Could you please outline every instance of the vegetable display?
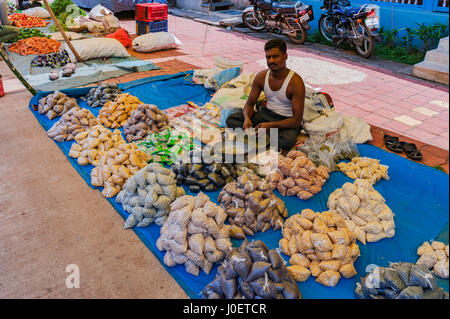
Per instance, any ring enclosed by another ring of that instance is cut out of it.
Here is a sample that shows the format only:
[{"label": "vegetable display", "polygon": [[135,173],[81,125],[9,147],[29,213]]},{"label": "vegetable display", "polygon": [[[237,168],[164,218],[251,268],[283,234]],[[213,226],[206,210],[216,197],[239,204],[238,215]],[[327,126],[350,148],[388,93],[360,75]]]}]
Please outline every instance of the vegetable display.
[{"label": "vegetable display", "polygon": [[119,94],[115,101],[107,101],[99,112],[98,119],[100,123],[109,128],[118,128],[124,126],[132,112],[142,103],[138,98],[131,95],[127,93],[122,93],[124,94]]},{"label": "vegetable display", "polygon": [[144,138],[149,134],[161,131],[170,127],[170,124],[168,118],[164,113],[160,111],[156,105],[141,104],[131,113],[129,118],[124,126],[123,131],[127,141],[130,142],[142,140]]},{"label": "vegetable display", "polygon": [[55,40],[50,39],[43,37],[32,37],[26,39],[20,40],[10,45],[8,48],[9,51],[22,55],[29,55],[33,54],[34,55],[45,54],[54,52],[58,52],[61,45],[61,43]]},{"label": "vegetable display", "polygon": [[287,270],[283,260],[275,249],[269,250],[267,246],[260,240],[249,243],[245,240],[238,249],[233,247],[218,269],[215,279],[211,282],[202,290],[202,299],[301,299],[301,294],[295,282]]},{"label": "vegetable display", "polygon": [[306,157],[304,153],[300,151],[290,151],[287,155],[287,157],[280,155],[278,159],[278,171],[267,175],[267,180],[272,183],[274,189],[276,187],[282,196],[297,196],[299,199],[306,200],[312,197],[321,191],[323,185],[329,177],[329,169],[325,166],[316,167],[312,161]]},{"label": "vegetable display", "polygon": [[25,39],[32,37],[37,37],[50,38],[49,36],[45,35],[42,31],[38,29],[28,28],[20,28],[19,30],[19,34],[17,38],[11,40],[10,42],[16,42],[20,40]]},{"label": "vegetable display", "polygon": [[110,101],[114,101],[122,91],[118,87],[118,83],[104,83],[96,88],[91,88],[86,97],[88,106],[96,108],[97,107],[103,107],[106,102]]},{"label": "vegetable display", "polygon": [[[101,125],[96,125],[85,131],[78,133],[74,138],[75,142],[70,149],[69,156],[77,159],[78,164],[84,166],[90,164],[94,166],[98,166],[100,162],[101,156],[105,155],[110,149],[117,148],[122,144],[126,143],[122,136],[120,131],[116,129],[113,132]],[[93,124],[95,122],[91,119],[90,120]]]},{"label": "vegetable display", "polygon": [[347,226],[361,243],[366,244],[366,242],[375,242],[385,238],[392,238],[395,234],[395,228],[394,215],[389,207],[386,205],[385,200],[380,193],[375,190],[368,180],[358,179],[353,183],[346,182],[341,188],[337,189],[330,194],[327,204],[332,213],[338,214],[345,219]]},{"label": "vegetable display", "polygon": [[78,106],[76,99],[68,97],[67,95],[59,91],[55,91],[55,92],[47,95],[39,100],[38,109],[39,113],[45,115],[50,120],[51,120],[66,113],[71,109]]},{"label": "vegetable display", "polygon": [[128,229],[132,227],[145,227],[154,222],[161,227],[165,221],[170,211],[170,204],[178,198],[185,195],[184,188],[176,186],[175,174],[170,169],[164,168],[161,164],[151,163],[129,178],[125,184],[122,191],[116,196],[116,202],[121,204],[124,210],[130,214],[125,222],[124,228]]},{"label": "vegetable display", "polygon": [[10,14],[9,19],[16,27],[23,28],[43,27],[47,26],[50,22],[39,18],[29,16],[25,14],[21,13],[15,13],[11,15]]},{"label": "vegetable display", "polygon": [[63,115],[47,132],[47,135],[57,141],[69,141],[73,140],[76,135],[98,124],[97,120],[93,114],[89,110],[80,108],[81,107],[76,106]]},{"label": "vegetable display", "polygon": [[428,269],[432,269],[432,271],[436,276],[447,279],[449,278],[449,245],[445,245],[444,243],[436,241],[431,242],[431,246],[429,242],[425,242],[418,248],[417,253],[420,257],[416,263],[416,264],[421,265],[425,265]]},{"label": "vegetable display", "polygon": [[296,281],[302,282],[307,280],[311,274],[315,277],[317,277],[316,281],[328,287],[335,287],[342,276],[348,279],[358,274],[353,264],[360,255],[360,251],[354,235],[347,227],[343,218],[338,215],[334,215],[329,212],[316,213],[309,209],[305,209],[299,214],[293,215],[285,221],[284,227],[282,232],[283,236],[279,243],[282,252],[291,257],[289,262],[292,265],[287,268]]},{"label": "vegetable display", "polygon": [[229,217],[228,220],[232,228],[230,232],[230,236],[238,239],[242,239],[247,235],[252,236],[258,232],[264,232],[272,228],[275,230],[281,229],[284,223],[282,219],[288,217],[288,212],[282,200],[273,194],[267,181],[259,177],[255,174],[244,174],[237,179],[237,182],[231,182],[227,184],[219,194],[218,201],[222,207],[224,207],[226,212]]},{"label": "vegetable display", "polygon": [[364,277],[356,284],[355,295],[358,299],[449,299],[449,294],[441,288],[437,286],[436,279],[426,266],[403,262],[398,263],[392,263],[387,267],[380,267],[378,266],[371,270],[369,274]]},{"label": "vegetable display", "polygon": [[213,264],[222,260],[227,252],[231,249],[231,243],[229,237],[229,226],[224,224],[226,217],[226,213],[219,207],[209,200],[208,196],[200,192],[196,197],[186,195],[178,198],[170,205],[171,211],[168,218],[161,228],[161,235],[156,242],[157,248],[161,251],[166,251],[164,258],[164,262],[169,268],[178,265],[176,264],[184,265],[187,272],[195,276],[199,275],[200,269],[209,274],[212,268]]},{"label": "vegetable display", "polygon": [[66,50],[63,50],[61,53],[57,52],[43,55],[39,55],[34,58],[33,59],[31,63],[32,68],[33,67],[47,67],[56,68],[64,66],[71,62],[68,54]]}]

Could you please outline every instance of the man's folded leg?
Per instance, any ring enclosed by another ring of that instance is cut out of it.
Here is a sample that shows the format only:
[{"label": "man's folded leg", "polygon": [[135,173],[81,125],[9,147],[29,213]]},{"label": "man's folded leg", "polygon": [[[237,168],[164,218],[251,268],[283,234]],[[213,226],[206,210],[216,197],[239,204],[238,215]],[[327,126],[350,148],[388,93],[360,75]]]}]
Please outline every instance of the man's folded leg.
[{"label": "man's folded leg", "polygon": [[278,147],[281,149],[288,151],[296,144],[297,140],[300,130],[300,128],[293,128],[289,129],[279,129],[278,134],[278,143],[279,143]]},{"label": "man's folded leg", "polygon": [[226,121],[226,126],[230,128],[242,128],[244,123],[244,120],[243,109],[239,109],[230,114]]}]

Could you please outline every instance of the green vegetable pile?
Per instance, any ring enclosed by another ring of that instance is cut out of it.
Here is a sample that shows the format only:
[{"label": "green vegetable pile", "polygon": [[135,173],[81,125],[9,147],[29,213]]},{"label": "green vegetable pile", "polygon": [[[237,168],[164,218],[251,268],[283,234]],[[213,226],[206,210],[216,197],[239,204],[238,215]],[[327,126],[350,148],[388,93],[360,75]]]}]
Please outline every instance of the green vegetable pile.
[{"label": "green vegetable pile", "polygon": [[[55,0],[50,6],[55,15],[58,19],[64,31],[68,31],[68,28],[66,24],[68,16],[71,18],[69,23],[73,22],[73,20],[79,16],[87,16],[86,12],[82,9],[78,7],[70,0]],[[59,31],[56,25],[52,24],[49,28],[50,31],[55,32]]]},{"label": "green vegetable pile", "polygon": [[16,38],[11,40],[10,43],[13,43],[23,39],[26,39],[32,37],[41,37],[50,38],[50,37],[46,35],[41,31],[39,29],[31,28],[20,28],[19,34]]}]

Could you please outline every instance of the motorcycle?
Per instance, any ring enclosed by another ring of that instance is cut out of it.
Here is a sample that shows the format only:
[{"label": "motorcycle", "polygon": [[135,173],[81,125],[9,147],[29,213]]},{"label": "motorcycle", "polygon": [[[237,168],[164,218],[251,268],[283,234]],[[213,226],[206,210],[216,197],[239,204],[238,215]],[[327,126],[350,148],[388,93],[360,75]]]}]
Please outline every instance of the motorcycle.
[{"label": "motorcycle", "polygon": [[296,44],[303,44],[306,40],[307,36],[307,32],[310,28],[308,22],[314,19],[312,6],[303,4],[301,1],[284,1],[262,0],[250,0],[251,7],[246,8],[243,12],[242,17],[243,23],[252,30],[259,31],[266,29],[271,33],[286,34],[291,41]]},{"label": "motorcycle", "polygon": [[375,39],[378,35],[379,21],[378,6],[366,4],[359,7],[351,7],[349,0],[324,0],[324,5],[320,8],[326,12],[322,14],[319,20],[319,31],[329,42],[334,42],[336,46],[345,41],[353,45],[357,53],[364,58],[369,58],[374,52]]}]

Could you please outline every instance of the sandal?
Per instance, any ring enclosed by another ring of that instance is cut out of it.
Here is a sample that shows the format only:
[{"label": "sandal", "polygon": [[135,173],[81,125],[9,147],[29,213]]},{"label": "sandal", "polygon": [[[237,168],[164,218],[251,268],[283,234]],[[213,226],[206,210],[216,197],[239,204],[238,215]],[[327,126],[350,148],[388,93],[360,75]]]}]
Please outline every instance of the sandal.
[{"label": "sandal", "polygon": [[394,136],[389,135],[385,134],[383,138],[386,146],[396,142],[399,142],[399,138]]},{"label": "sandal", "polygon": [[402,153],[404,149],[403,150],[403,145],[399,142],[391,142],[393,143],[388,143],[386,144],[386,148],[394,152],[398,153]]},{"label": "sandal", "polygon": [[419,149],[417,147],[414,143],[401,142],[403,149],[406,154],[408,158],[419,161],[422,160],[423,156]]}]

